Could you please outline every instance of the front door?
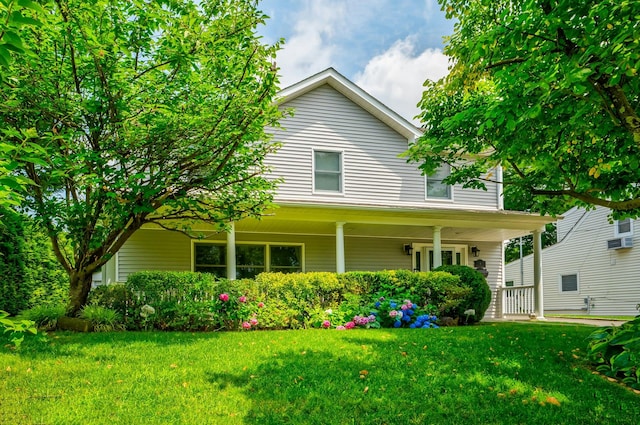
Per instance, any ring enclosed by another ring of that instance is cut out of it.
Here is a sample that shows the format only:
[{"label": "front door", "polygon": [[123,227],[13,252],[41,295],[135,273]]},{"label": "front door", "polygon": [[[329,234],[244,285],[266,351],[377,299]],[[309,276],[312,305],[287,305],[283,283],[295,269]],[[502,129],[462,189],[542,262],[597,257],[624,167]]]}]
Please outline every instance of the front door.
[{"label": "front door", "polygon": [[[413,257],[414,271],[429,271],[433,270],[433,246],[430,244],[413,244],[414,248]],[[443,246],[441,251],[442,265],[465,265],[467,260],[466,253],[468,246],[466,245],[450,245],[448,246]]]}]

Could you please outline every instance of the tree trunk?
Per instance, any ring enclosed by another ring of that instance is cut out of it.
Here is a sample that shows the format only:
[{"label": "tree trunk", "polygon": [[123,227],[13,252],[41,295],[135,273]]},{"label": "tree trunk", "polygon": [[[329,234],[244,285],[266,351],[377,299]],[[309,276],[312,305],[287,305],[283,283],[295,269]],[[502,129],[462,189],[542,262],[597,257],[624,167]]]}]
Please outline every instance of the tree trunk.
[{"label": "tree trunk", "polygon": [[67,310],[67,314],[71,317],[77,316],[80,310],[86,305],[92,282],[92,274],[89,273],[73,271],[70,276],[69,303]]}]

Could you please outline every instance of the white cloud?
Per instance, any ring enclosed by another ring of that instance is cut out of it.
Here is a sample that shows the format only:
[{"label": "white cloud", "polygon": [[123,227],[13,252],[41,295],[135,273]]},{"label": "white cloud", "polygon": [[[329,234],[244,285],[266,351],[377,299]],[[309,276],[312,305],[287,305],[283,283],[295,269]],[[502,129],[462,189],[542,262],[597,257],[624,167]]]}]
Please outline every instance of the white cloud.
[{"label": "white cloud", "polygon": [[416,122],[413,118],[420,111],[416,106],[420,99],[423,91],[423,84],[426,79],[437,80],[448,74],[448,57],[444,55],[440,49],[427,49],[416,55],[415,38],[410,36],[402,40],[398,40],[385,52],[372,58],[363,70],[355,76],[354,82],[377,99],[402,116],[411,121]]},{"label": "white cloud", "polygon": [[320,1],[306,0],[303,7],[296,15],[293,33],[286,41],[282,50],[278,52],[277,59],[281,77],[280,86],[286,87],[328,67],[333,66],[338,45],[333,42],[334,36],[339,36],[339,29],[344,26],[346,14],[345,3],[337,1]]}]

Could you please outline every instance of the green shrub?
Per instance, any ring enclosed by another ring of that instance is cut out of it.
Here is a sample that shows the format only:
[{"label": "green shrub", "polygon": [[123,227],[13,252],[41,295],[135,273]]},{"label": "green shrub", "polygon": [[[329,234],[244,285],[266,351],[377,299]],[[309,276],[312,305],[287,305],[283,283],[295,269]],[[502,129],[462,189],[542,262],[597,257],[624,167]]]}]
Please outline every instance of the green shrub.
[{"label": "green shrub", "polygon": [[41,329],[47,330],[51,330],[55,329],[59,318],[65,316],[66,312],[66,306],[61,304],[56,305],[43,305],[34,307],[21,312],[21,316],[28,320],[35,322],[36,326]]},{"label": "green shrub", "polygon": [[[459,277],[462,285],[471,288],[471,292],[455,307],[445,313],[454,317],[464,317],[471,323],[482,320],[487,309],[491,301],[491,291],[484,276],[479,272],[471,267],[459,265],[447,265],[436,268],[435,271],[443,271]],[[466,316],[464,312],[471,309],[475,311],[474,315]]]},{"label": "green shrub", "polygon": [[108,332],[126,329],[122,323],[122,317],[118,312],[113,309],[108,308],[96,305],[87,305],[80,311],[80,318],[87,320],[92,324],[94,331],[101,332]]},{"label": "green shrub", "polygon": [[66,304],[69,286],[67,276],[54,256],[49,239],[42,228],[28,216],[10,211],[0,209],[0,309],[16,315],[19,311],[35,306],[45,304]]},{"label": "green shrub", "polygon": [[640,341],[640,316],[636,316],[636,318],[617,327],[613,326],[598,329],[588,337],[589,341],[587,355],[592,362],[597,365],[596,369],[605,375],[614,378],[620,378],[626,384],[637,390],[640,390]]},{"label": "green shrub", "polygon": [[8,337],[9,341],[13,344],[16,349],[20,347],[27,333],[37,334],[37,328],[34,322],[29,320],[16,320],[9,318],[9,313],[2,310],[0,310],[0,342],[4,337]]}]

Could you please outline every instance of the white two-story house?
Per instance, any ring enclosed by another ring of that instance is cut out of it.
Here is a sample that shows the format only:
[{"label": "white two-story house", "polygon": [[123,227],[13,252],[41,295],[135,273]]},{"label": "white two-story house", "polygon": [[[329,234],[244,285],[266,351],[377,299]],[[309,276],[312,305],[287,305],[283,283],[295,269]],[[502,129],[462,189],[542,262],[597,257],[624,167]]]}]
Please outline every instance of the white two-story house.
[{"label": "white two-story house", "polygon": [[[283,143],[279,151],[268,158],[274,178],[283,178],[274,199],[279,208],[269,212],[260,220],[248,219],[234,223],[228,233],[213,233],[204,239],[191,239],[182,234],[149,227],[138,230],[104,269],[103,281],[125,281],[130,273],[142,270],[179,270],[208,272],[233,279],[253,276],[264,271],[300,272],[317,271],[341,272],[404,269],[428,271],[442,264],[461,264],[486,268],[489,284],[494,292],[504,284],[503,241],[521,235],[539,231],[550,219],[534,215],[503,210],[501,184],[489,184],[487,191],[447,186],[441,182],[448,172],[445,167],[433,176],[423,176],[416,165],[399,156],[421,135],[421,131],[337,72],[330,68],[283,90],[279,96],[280,107],[294,110],[294,115],[282,120],[282,129],[274,130],[274,139]],[[495,296],[485,317],[501,316],[499,297]]]}]

